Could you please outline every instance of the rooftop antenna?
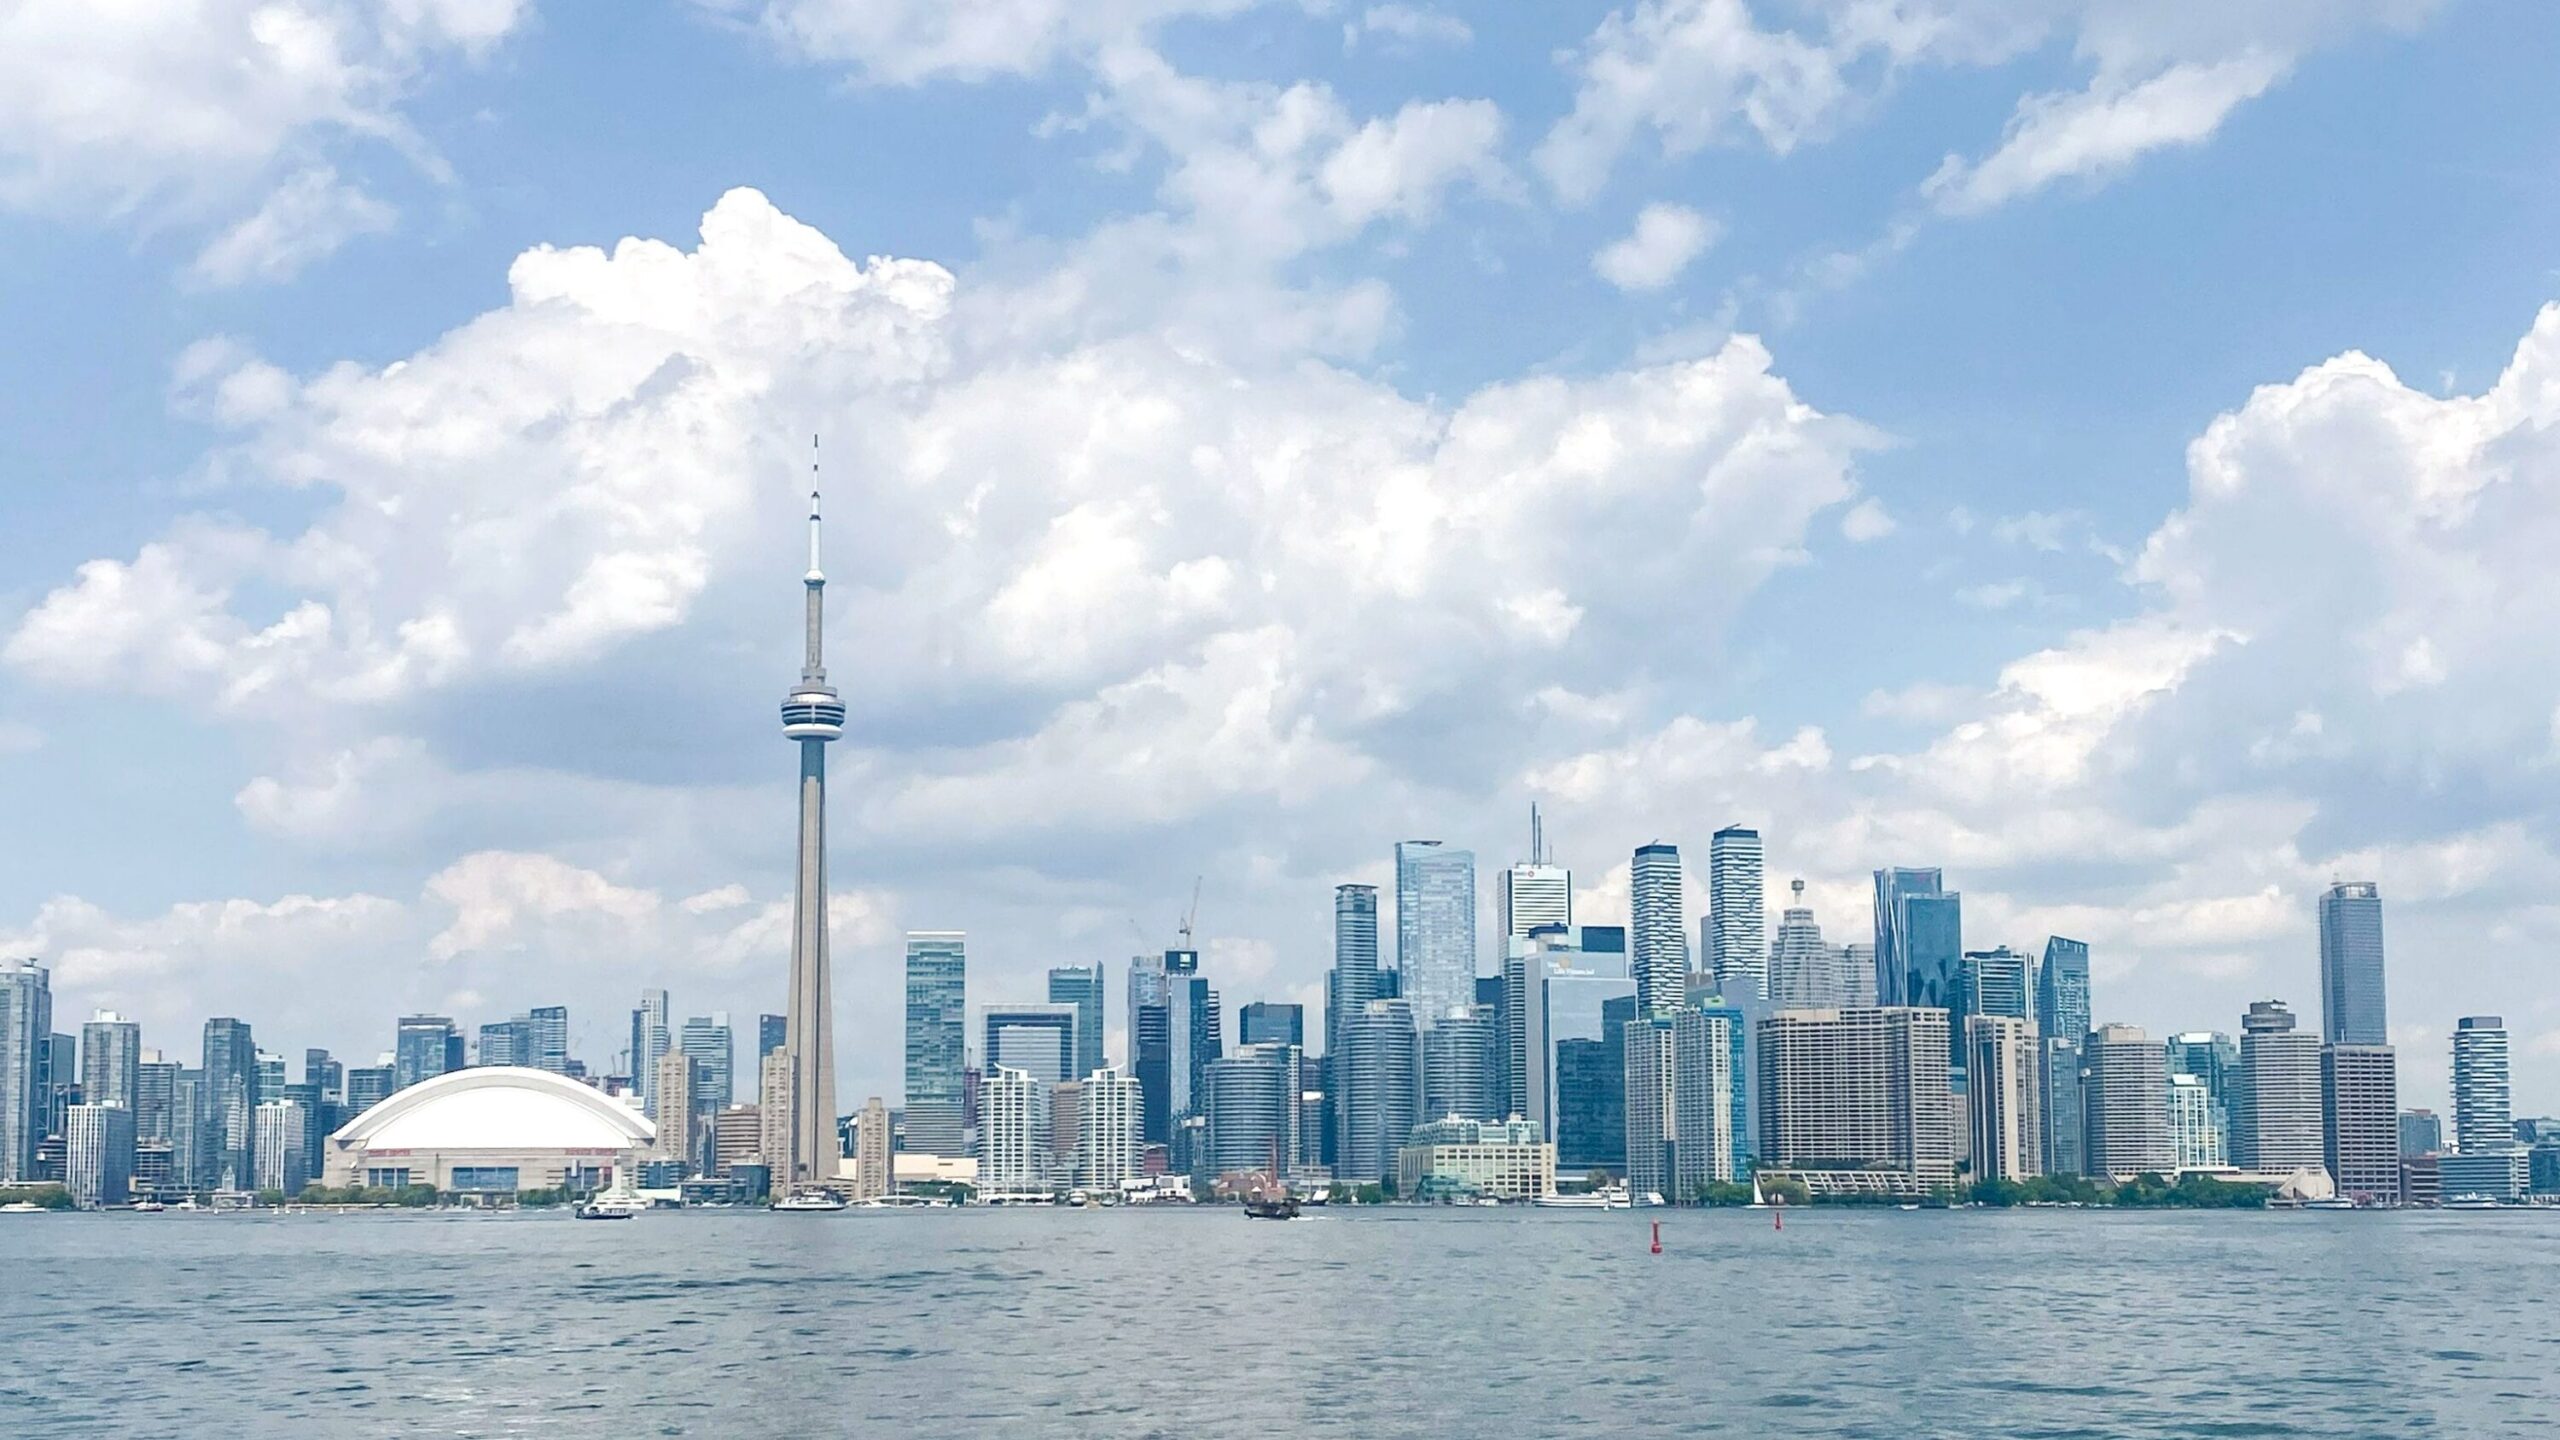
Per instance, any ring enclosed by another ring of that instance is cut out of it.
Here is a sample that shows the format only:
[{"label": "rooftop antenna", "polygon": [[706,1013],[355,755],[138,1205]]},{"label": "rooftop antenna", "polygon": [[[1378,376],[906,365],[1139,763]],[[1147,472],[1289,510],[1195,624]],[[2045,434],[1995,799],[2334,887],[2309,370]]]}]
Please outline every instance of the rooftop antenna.
[{"label": "rooftop antenna", "polygon": [[1543,866],[1547,861],[1544,853],[1542,819],[1539,803],[1533,799],[1530,806],[1530,829],[1531,833],[1530,864]]}]

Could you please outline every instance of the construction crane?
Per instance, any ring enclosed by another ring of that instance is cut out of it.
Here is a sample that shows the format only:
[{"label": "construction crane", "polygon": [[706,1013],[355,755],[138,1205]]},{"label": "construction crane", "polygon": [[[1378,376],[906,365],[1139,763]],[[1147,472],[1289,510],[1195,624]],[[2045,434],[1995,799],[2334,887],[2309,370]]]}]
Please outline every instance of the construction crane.
[{"label": "construction crane", "polygon": [[1194,934],[1203,877],[1195,875],[1194,891],[1189,906],[1178,929],[1184,950],[1196,950]]}]

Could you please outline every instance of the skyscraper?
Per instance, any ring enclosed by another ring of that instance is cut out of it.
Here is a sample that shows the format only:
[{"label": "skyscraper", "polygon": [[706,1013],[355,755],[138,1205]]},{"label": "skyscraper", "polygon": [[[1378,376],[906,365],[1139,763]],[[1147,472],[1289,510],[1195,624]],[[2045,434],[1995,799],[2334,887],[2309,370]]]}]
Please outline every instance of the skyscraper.
[{"label": "skyscraper", "polygon": [[978,1187],[983,1192],[1020,1195],[1041,1194],[1049,1189],[1050,1142],[1047,1085],[1024,1071],[992,1064],[981,1084]]},{"label": "skyscraper", "polygon": [[457,1053],[461,1042],[460,1032],[450,1016],[414,1015],[400,1018],[396,1029],[395,1066],[397,1087],[403,1089],[462,1067]]},{"label": "skyscraper", "polygon": [[1079,1008],[1071,1003],[1031,1005],[987,1006],[982,1014],[983,1038],[981,1054],[987,1068],[1001,1066],[1025,1071],[1042,1084],[1052,1086],[1076,1078],[1076,1050],[1081,1037]]},{"label": "skyscraper", "polygon": [[1631,865],[1631,941],[1632,969],[1640,1013],[1648,1015],[1668,1013],[1679,1008],[1684,1001],[1688,959],[1682,872],[1677,846],[1658,842],[1636,848]]},{"label": "skyscraper", "polygon": [[478,1030],[476,1064],[482,1066],[517,1066],[530,1064],[531,1039],[529,1024],[520,1017],[506,1021],[483,1023]]},{"label": "skyscraper", "polygon": [[1783,911],[1768,964],[1768,996],[1774,1008],[1842,1008],[1851,998],[1843,992],[1837,951],[1826,942],[1810,908],[1803,902],[1804,882],[1801,878],[1790,881],[1792,901]]},{"label": "skyscraper", "polygon": [[2237,1045],[2225,1033],[2201,1031],[2176,1033],[2164,1043],[2164,1064],[2170,1075],[2187,1074],[2201,1082],[2209,1107],[2209,1121],[2215,1135],[2214,1147],[2223,1157],[2214,1164],[2229,1164],[2231,1079],[2238,1069]]},{"label": "skyscraper", "polygon": [[2044,1038],[2066,1040],[2077,1046],[2083,1043],[2092,1023],[2088,945],[2082,941],[2057,936],[2049,937],[2037,975],[2036,1018]]},{"label": "skyscraper", "polygon": [[256,1188],[280,1192],[289,1197],[297,1194],[313,1181],[307,1167],[309,1128],[313,1121],[305,1106],[293,1100],[277,1098],[260,1101],[254,1111]]},{"label": "skyscraper", "polygon": [[1208,1124],[1208,1172],[1214,1175],[1243,1171],[1285,1171],[1291,1159],[1295,1111],[1291,1057],[1286,1047],[1252,1045],[1209,1062],[1203,1074],[1204,1110]]},{"label": "skyscraper", "polygon": [[2173,1071],[2168,1076],[2167,1120],[2172,1151],[2179,1169],[2215,1169],[2229,1164],[2225,1123],[2204,1079],[2192,1073]]},{"label": "skyscraper", "polygon": [[1703,960],[1727,998],[1766,998],[1769,993],[1768,941],[1764,912],[1762,839],[1757,829],[1731,825],[1713,833],[1710,845],[1710,908],[1708,933],[1713,943]]},{"label": "skyscraper", "polygon": [[1957,1123],[1948,1078],[1947,1015],[1939,1009],[1880,1007],[1870,1009],[1781,1011],[1762,1020],[1759,1053],[1761,1164],[1839,1179],[1842,1188],[1881,1187],[1895,1193],[1916,1194],[1953,1184]]},{"label": "skyscraper", "polygon": [[47,968],[33,959],[0,959],[0,1183],[26,1183],[34,1178],[37,1146],[44,1137],[45,1077],[42,1053],[51,1035],[51,1000]]},{"label": "skyscraper", "polygon": [[2398,1134],[2401,1155],[2406,1158],[2439,1152],[2444,1148],[2441,1119],[2435,1112],[2423,1108],[2402,1112],[2398,1121]]},{"label": "skyscraper", "polygon": [[[1350,1132],[1347,1085],[1342,1071],[1345,1053],[1344,1032],[1351,1018],[1363,1014],[1369,1001],[1380,995],[1376,887],[1358,884],[1336,886],[1334,914],[1335,962],[1327,978],[1324,1063],[1332,1112],[1330,1117],[1331,1139],[1325,1143],[1332,1162],[1340,1164],[1340,1147]],[[1149,1142],[1157,1140],[1151,1089],[1144,1133]],[[1141,1065],[1138,1078],[1143,1085],[1149,1078]]]},{"label": "skyscraper", "polygon": [[1437,840],[1400,841],[1395,846],[1397,962],[1401,997],[1412,1001],[1420,1024],[1427,1029],[1451,1008],[1471,1003],[1476,960],[1476,912],[1475,861],[1472,851],[1450,847]]},{"label": "skyscraper", "polygon": [[1408,1004],[1401,1000],[1373,1000],[1344,1018],[1335,1078],[1343,1093],[1337,1173],[1349,1180],[1371,1184],[1395,1173],[1398,1152],[1421,1119],[1422,1077],[1419,1035]]},{"label": "skyscraper", "polygon": [[65,1128],[65,1183],[76,1205],[84,1209],[123,1204],[129,1197],[136,1153],[133,1114],[126,1105],[94,1102],[69,1106]]},{"label": "skyscraper", "polygon": [[658,1061],[674,1045],[669,998],[665,989],[643,989],[639,1007],[632,1012],[629,1061],[634,1089],[641,1097],[644,1113],[655,1114],[655,1083]]},{"label": "skyscraper", "polygon": [[80,1081],[83,1101],[90,1104],[116,1104],[138,1114],[141,1052],[139,1025],[112,1011],[100,1010],[82,1028]]},{"label": "skyscraper", "polygon": [[2388,1045],[2382,915],[2378,887],[2372,882],[2337,882],[2328,887],[2319,904],[2320,965],[2323,1003],[2322,1039],[2327,1043],[2369,1046]]},{"label": "skyscraper", "polygon": [[867,1098],[857,1120],[852,1198],[859,1200],[886,1196],[892,1189],[892,1128],[887,1109],[880,1096]]},{"label": "skyscraper", "polygon": [[2397,1204],[2401,1197],[2401,1185],[2395,1053],[2390,1046],[2331,1043],[2322,1048],[2325,1161],[2339,1194],[2367,1203]]},{"label": "skyscraper", "polygon": [[1297,1004],[1256,1001],[1245,1004],[1239,1011],[1239,1044],[1270,1044],[1305,1045],[1303,1007]]},{"label": "skyscraper", "polygon": [[2453,1063],[2454,1141],[2457,1154],[2499,1153],[2515,1147],[2511,1108],[2508,1034],[2501,1016],[2474,1015],[2459,1018],[2452,1043]]},{"label": "skyscraper", "polygon": [[698,1138],[693,1097],[696,1068],[692,1057],[679,1049],[671,1049],[658,1058],[653,1087],[659,1112],[655,1120],[657,1153],[660,1157],[684,1163],[691,1175]]},{"label": "skyscraper", "polygon": [[1630,1020],[1622,1029],[1625,1108],[1625,1169],[1629,1190],[1637,1196],[1655,1192],[1674,1204],[1691,1201],[1702,1184],[1735,1180],[1733,1041],[1731,1011],[1714,1015],[1687,1008]]},{"label": "skyscraper", "polygon": [[963,1094],[965,1059],[966,937],[960,932],[910,932],[906,939],[905,990],[904,1112],[907,1149],[929,1154],[954,1157],[966,1154]]},{"label": "skyscraper", "polygon": [[1047,971],[1047,998],[1050,1003],[1074,1005],[1077,1017],[1071,1078],[1079,1080],[1104,1066],[1105,1015],[1105,968],[1099,963],[1089,966],[1056,966]]},{"label": "skyscraper", "polygon": [[2041,1045],[2030,1023],[2022,1017],[1979,1013],[1967,1019],[1968,1071],[1971,1081],[1967,1098],[1971,1172],[1977,1180],[2022,1181],[2042,1174],[2045,1133],[2042,1121]]},{"label": "skyscraper", "polygon": [[[727,1011],[687,1018],[678,1037],[678,1047],[695,1061],[693,1104],[697,1117],[711,1116],[733,1104],[734,1092],[735,1043]],[[833,1178],[832,1171],[820,1178]]]},{"label": "skyscraper", "polygon": [[1963,958],[1964,992],[1964,1013],[2027,1019],[2031,1016],[2030,960],[2004,945],[1993,950],[1966,952]]},{"label": "skyscraper", "polygon": [[1531,844],[1528,859],[1514,864],[1503,874],[1499,899],[1502,925],[1505,939],[1525,938],[1536,930],[1550,926],[1562,928],[1573,925],[1571,871],[1553,863],[1546,851],[1538,805],[1531,803]]},{"label": "skyscraper", "polygon": [[204,1141],[198,1152],[206,1169],[195,1179],[199,1188],[242,1189],[255,1184],[255,1108],[262,1101],[258,1089],[257,1053],[251,1026],[233,1017],[208,1018],[203,1035]]},{"label": "skyscraper", "polygon": [[1961,940],[1961,895],[1944,891],[1939,870],[1897,868],[1875,871],[1877,992],[1881,1005],[1944,1009],[1951,1015],[1950,1083],[1958,1094],[1965,1088],[1960,1021],[1967,1014]]},{"label": "skyscraper", "polygon": [[543,1006],[531,1009],[524,1018],[529,1044],[527,1057],[520,1062],[556,1075],[569,1072],[568,1013],[566,1006]]},{"label": "skyscraper", "polygon": [[1080,1082],[1077,1184],[1107,1195],[1117,1193],[1137,1172],[1139,1089],[1137,1080],[1122,1069],[1107,1068]]},{"label": "skyscraper", "polygon": [[1493,1019],[1481,1006],[1455,1007],[1423,1034],[1424,1097],[1422,1114],[1427,1121],[1455,1117],[1480,1120],[1495,1120],[1496,1060]]},{"label": "skyscraper", "polygon": [[178,1110],[176,1106],[175,1086],[182,1067],[176,1062],[166,1060],[159,1050],[144,1049],[137,1068],[136,1142],[172,1143],[176,1136]]},{"label": "skyscraper", "polygon": [[2243,1021],[2238,1070],[2230,1082],[2231,1146],[2233,1163],[2243,1170],[2280,1175],[2303,1169],[2325,1168],[2324,1117],[2322,1101],[2320,1043],[2317,1037],[2297,1030],[2295,1016],[2279,1001],[2253,1001]]},{"label": "skyscraper", "polygon": [[[786,1052],[790,1057],[793,1150],[787,1164],[776,1163],[776,1188],[794,1190],[832,1182],[838,1169],[837,1124],[825,837],[826,746],[841,736],[847,711],[836,690],[828,684],[823,659],[823,592],[818,495],[813,487],[808,524],[809,562],[804,578],[804,662],[800,677],[780,706],[784,735],[800,746],[793,936],[786,1007]],[[939,1153],[958,1153],[956,1114],[950,1148]],[[910,1033],[913,1028],[912,959],[910,960]],[[954,1029],[966,1022],[954,1015]]]},{"label": "skyscraper", "polygon": [[2089,1033],[2084,1058],[2084,1128],[2088,1174],[2122,1181],[2144,1173],[2167,1176],[2177,1167],[2166,1114],[2168,1090],[2161,1048],[2139,1027],[2110,1024]]}]

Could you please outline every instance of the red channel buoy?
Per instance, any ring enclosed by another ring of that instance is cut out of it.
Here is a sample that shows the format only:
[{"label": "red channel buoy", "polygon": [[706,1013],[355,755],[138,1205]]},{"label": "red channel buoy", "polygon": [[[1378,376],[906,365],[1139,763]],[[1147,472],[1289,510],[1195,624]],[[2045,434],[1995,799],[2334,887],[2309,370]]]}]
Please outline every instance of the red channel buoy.
[{"label": "red channel buoy", "polygon": [[1663,1250],[1660,1233],[1660,1222],[1656,1219],[1652,1224],[1651,1253],[1656,1254],[1661,1254]]}]

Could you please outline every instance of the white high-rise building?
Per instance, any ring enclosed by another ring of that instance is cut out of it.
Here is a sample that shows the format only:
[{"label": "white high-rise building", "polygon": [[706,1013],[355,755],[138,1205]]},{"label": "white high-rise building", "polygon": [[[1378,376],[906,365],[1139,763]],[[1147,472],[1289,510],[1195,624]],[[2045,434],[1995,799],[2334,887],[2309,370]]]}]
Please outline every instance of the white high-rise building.
[{"label": "white high-rise building", "polygon": [[1688,960],[1682,869],[1677,846],[1658,842],[1636,848],[1631,865],[1631,967],[1636,985],[1639,1014],[1667,1014],[1680,1008],[1684,1002]]},{"label": "white high-rise building", "polygon": [[2508,1033],[2500,1016],[2474,1015],[2459,1018],[2452,1044],[2453,1057],[2454,1141],[2457,1154],[2497,1153],[2515,1148],[2510,1085]]},{"label": "white high-rise building", "polygon": [[1975,1015],[1966,1019],[1969,1085],[1967,1100],[1971,1172],[1977,1180],[2022,1181],[2042,1174],[2043,1126],[2041,1112],[2040,1043],[2032,1023],[2020,1017]]},{"label": "white high-rise building", "polygon": [[2296,1028],[2296,1017],[2279,1001],[2254,1001],[2244,1017],[2237,1071],[2228,1079],[2231,1161],[2242,1170],[2281,1175],[2300,1170],[2326,1169],[2320,1038]]},{"label": "white high-rise building", "polygon": [[1958,1124],[1952,1101],[1947,1011],[1931,1008],[1882,1007],[1869,1009],[1780,1011],[1759,1022],[1760,1162],[1838,1189],[1918,1194],[1953,1184]]},{"label": "white high-rise building", "polygon": [[1476,908],[1474,853],[1427,840],[1398,842],[1395,848],[1397,961],[1402,996],[1413,1002],[1417,1016],[1427,1030],[1450,1010],[1472,1004],[1476,963]]},{"label": "white high-rise building", "polygon": [[1088,1190],[1114,1194],[1136,1174],[1141,1097],[1140,1082],[1123,1068],[1109,1067],[1095,1071],[1081,1083],[1077,1183]]},{"label": "white high-rise building", "polygon": [[313,1181],[308,1169],[306,1147],[310,1117],[304,1106],[293,1101],[278,1099],[261,1102],[255,1109],[255,1172],[258,1189],[279,1191],[288,1196],[296,1195]]},{"label": "white high-rise building", "polygon": [[978,1191],[983,1195],[1046,1194],[1050,1184],[1048,1167],[1051,1150],[1047,1086],[1026,1071],[997,1065],[984,1076],[979,1087]]},{"label": "white high-rise building", "polygon": [[1768,997],[1769,991],[1768,939],[1764,914],[1762,838],[1756,829],[1732,825],[1714,832],[1710,846],[1710,952],[1702,958],[1727,999]]},{"label": "white high-rise building", "polygon": [[121,1104],[82,1103],[65,1108],[65,1183],[75,1204],[84,1210],[123,1204],[129,1198],[136,1148],[133,1113]]},{"label": "white high-rise building", "polygon": [[2168,1075],[2167,1120],[2171,1145],[2178,1170],[2220,1169],[2229,1163],[2223,1125],[2209,1083],[2201,1077],[2184,1072]]},{"label": "white high-rise building", "polygon": [[2177,1166],[2166,1112],[2168,1091],[2162,1050],[2140,1027],[2110,1024],[2089,1033],[2084,1052],[2084,1130],[2089,1174],[2123,1180],[2142,1174],[2169,1175]]}]

